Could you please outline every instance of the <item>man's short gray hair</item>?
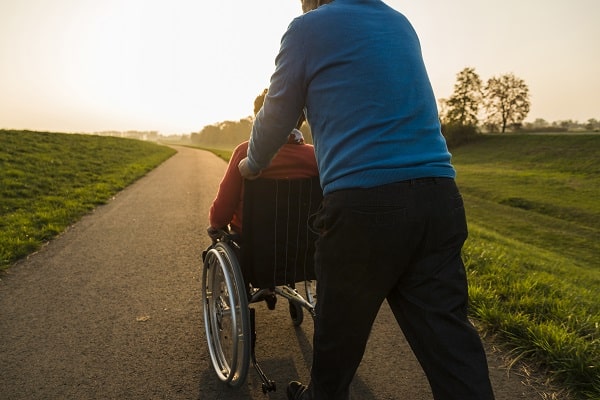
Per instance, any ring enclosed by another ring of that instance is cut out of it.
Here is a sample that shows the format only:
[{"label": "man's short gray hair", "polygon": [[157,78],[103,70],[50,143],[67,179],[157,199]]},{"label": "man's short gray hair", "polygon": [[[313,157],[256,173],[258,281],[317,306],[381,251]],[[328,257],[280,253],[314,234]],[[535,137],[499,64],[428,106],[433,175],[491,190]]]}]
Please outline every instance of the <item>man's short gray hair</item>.
[{"label": "man's short gray hair", "polygon": [[334,0],[301,0],[302,5],[302,9],[304,13],[315,9],[322,5],[327,4],[333,1]]}]

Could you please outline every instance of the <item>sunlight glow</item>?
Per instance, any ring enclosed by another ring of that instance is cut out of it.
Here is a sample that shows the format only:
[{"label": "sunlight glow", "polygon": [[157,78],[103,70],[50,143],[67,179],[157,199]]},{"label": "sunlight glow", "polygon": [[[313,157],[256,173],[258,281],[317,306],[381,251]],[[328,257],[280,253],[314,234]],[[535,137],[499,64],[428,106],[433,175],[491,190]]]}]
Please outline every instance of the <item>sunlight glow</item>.
[{"label": "sunlight glow", "polygon": [[[264,0],[258,3],[244,0],[222,0],[215,2],[183,0],[21,0],[0,2],[0,128],[90,132],[106,130],[157,130],[164,134],[197,132],[205,125],[226,120],[236,120],[251,115],[254,97],[268,84],[281,36],[292,18],[302,13],[299,0]],[[425,60],[438,98],[450,96],[458,72],[467,66],[474,67],[483,80],[512,71],[529,85],[532,96],[532,111],[528,120],[543,118],[548,120],[600,118],[600,79],[597,70],[599,54],[595,49],[600,30],[597,20],[599,5],[593,0],[576,0],[567,4],[512,0],[500,8],[484,2],[434,0],[426,2],[409,2],[390,0],[389,5],[405,13],[413,23],[421,39]]]}]

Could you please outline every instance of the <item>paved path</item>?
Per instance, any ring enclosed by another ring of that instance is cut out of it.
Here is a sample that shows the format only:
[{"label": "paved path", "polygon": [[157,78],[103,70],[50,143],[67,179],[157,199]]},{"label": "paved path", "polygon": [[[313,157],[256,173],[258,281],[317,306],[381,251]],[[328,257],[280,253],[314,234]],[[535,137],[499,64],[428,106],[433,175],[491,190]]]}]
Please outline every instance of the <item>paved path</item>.
[{"label": "paved path", "polygon": [[[209,362],[202,321],[200,298],[201,252],[209,243],[205,233],[208,209],[226,165],[211,153],[179,147],[175,156],[73,226],[57,239],[0,277],[0,400],[37,399],[182,399],[186,400],[285,399],[285,386],[290,379],[307,380],[310,366],[312,321],[307,317],[300,329],[293,328],[284,303],[273,312],[257,304],[257,356],[267,374],[278,383],[278,391],[264,396],[257,375],[251,368],[246,386],[236,390],[224,387],[217,379]],[[388,310],[384,307],[378,318],[364,359],[353,385],[353,400],[408,399],[412,400],[431,399],[431,394],[424,376]],[[496,353],[490,352],[491,373],[498,400],[535,399],[541,398],[515,374],[507,374]]]}]

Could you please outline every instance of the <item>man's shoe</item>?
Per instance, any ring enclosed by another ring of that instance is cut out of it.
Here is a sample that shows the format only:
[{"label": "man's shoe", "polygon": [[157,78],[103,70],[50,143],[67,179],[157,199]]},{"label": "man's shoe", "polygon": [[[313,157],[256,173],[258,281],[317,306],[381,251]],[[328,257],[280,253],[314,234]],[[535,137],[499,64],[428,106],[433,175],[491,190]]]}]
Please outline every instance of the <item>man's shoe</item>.
[{"label": "man's shoe", "polygon": [[310,400],[308,396],[308,387],[297,381],[293,381],[288,384],[287,390],[287,394],[288,400]]}]

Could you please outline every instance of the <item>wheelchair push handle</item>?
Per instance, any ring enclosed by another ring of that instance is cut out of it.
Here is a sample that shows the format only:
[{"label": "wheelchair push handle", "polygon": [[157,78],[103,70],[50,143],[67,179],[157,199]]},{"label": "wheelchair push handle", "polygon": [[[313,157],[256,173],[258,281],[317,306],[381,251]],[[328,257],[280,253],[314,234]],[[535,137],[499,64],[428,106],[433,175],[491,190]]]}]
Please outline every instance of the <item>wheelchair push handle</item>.
[{"label": "wheelchair push handle", "polygon": [[210,226],[207,229],[207,233],[208,235],[211,239],[213,244],[215,244],[220,241],[228,241],[232,239],[232,235],[227,227],[218,228],[214,228]]},{"label": "wheelchair push handle", "polygon": [[213,248],[219,243],[226,243],[236,250],[240,250],[241,236],[234,232],[230,231],[228,227],[214,228],[209,226],[207,229],[207,233],[213,242],[206,249],[202,251],[202,260],[204,260],[208,251]]}]

